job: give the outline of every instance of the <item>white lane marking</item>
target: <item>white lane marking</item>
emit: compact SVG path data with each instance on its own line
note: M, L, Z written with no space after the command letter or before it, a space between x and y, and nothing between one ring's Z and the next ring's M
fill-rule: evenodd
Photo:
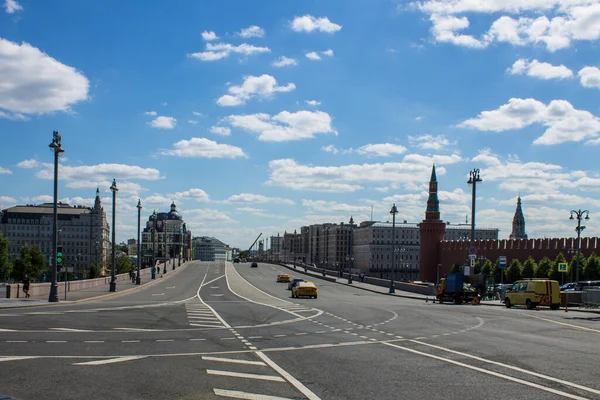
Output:
M4 329L0 328L0 332L14 332L17 330L8 329Z
M156 342L172 342L175 340L171 339L157 339Z
M65 328L50 328L48 329L59 331L77 332L91 332L93 331L83 329Z
M279 376L267 375L255 374L234 372L230 371L226 371L207 369L207 373L211 375L227 376L241 378L253 379L270 381L279 382L285 382L285 380Z
M481 368L466 364L461 362L427 353L390 343L383 343L384 345L399 349L423 356L452 364L469 369L493 376L498 378L507 380L554 394L576 400L588 400L586 398L560 391L555 389L530 382L517 378Z
M263 362L259 361L253 361L237 359L225 358L209 356L202 356L201 358L204 360L208 361L212 361L225 362L239 364L254 365L265 366L267 365Z
M207 339L201 338L191 338L193 339L189 339L189 341L204 341Z
M101 360L100 360L85 362L75 363L71 365L84 366L92 366L108 364L116 363L134 360L145 358L145 356L125 356L121 357Z
M227 338L221 338L221 340L236 340L239 338L235 337L231 337Z
M92 340L88 341L84 341L84 343L105 343L105 341L101 340Z
M583 330L599 333L600 333L600 330L598 330L581 326L557 321L549 319L539 317L531 315L524 314L525 316L545 321L561 325L567 326L578 329Z
M159 294L152 294L152 296L162 296L166 293L161 293Z
M256 350L258 349L254 346L249 346L248 345L249 349Z
M307 335L307 333L305 332L301 333L297 333L294 335L299 336Z
M320 400L320 398L314 393L299 381L287 372L274 362L261 351L256 351L255 354L260 358L268 365L287 380L291 384L310 400Z
M487 359L461 352L435 345L415 340L411 340L411 342L430 347L447 352L463 356L490 364L497 365L509 369L550 381L573 387L578 389L600 395L600 390L593 389L588 387L579 385L575 383L552 377L514 366Z
M222 275L210 281L203 284L202 285L202 286L206 286L226 276L224 275Z
M248 339L252 339L263 338L263 336L248 336Z
M67 343L67 341L51 340L50 341L46 341L46 343Z
M221 287L217 286L212 286L209 288L213 289L217 289Z
M223 294L211 294L211 296L219 297L225 295Z
M215 395L218 396L238 399L253 400L293 400L293 399L275 396L270 396L261 394L257 394L245 392L230 390L220 389L214 388L213 390Z
M30 359L39 358L36 356L9 356L5 357L0 357L0 362L9 361L25 360Z
M276 334L278 335L274 335L274 337L285 337L288 335L284 334Z
M17 340L9 340L5 341L5 343L27 343L27 341Z
M328 332L326 331L317 331L314 333L318 334L322 334Z
M208 328L217 329L221 329L221 326L217 325L203 324L190 323L189 325L201 328Z
M215 313L217 312L203 300L200 295L200 291L203 286L207 276L209 269L209 267L207 267L205 275L197 291L196 296L200 301L201 303L211 310L214 314L221 322L226 328L231 328L231 327L225 320L221 318L219 314Z
M138 343L141 341L139 340L124 340L120 342L124 343Z
M164 288L166 289L174 289L175 287L176 286L173 286L169 287Z

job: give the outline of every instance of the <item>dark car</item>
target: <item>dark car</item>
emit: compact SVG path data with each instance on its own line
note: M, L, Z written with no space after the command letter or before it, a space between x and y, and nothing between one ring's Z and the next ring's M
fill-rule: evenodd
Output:
M288 290L292 290L292 288L296 286L299 282L304 282L305 280L301 278L294 278L288 285Z
M251 267L252 268L257 268L258 266L259 265L255 262L252 262Z
M233 263L240 263L240 259L239 258L235 258L233 261Z

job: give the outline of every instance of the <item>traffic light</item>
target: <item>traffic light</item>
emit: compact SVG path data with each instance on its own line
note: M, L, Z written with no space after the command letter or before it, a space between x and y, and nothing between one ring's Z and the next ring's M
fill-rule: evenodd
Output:
M62 246L57 246L56 261L57 269L58 273L61 270L63 261L63 250Z

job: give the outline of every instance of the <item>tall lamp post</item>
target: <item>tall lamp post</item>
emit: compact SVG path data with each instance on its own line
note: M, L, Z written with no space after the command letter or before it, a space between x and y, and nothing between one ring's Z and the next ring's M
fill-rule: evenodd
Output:
M151 216L152 222L153 220L152 235L152 256L151 277L152 279L156 279L156 239L157 221L157 217L156 210L154 210L152 215Z
M396 206L394 202L393 206L390 211L390 214L392 214L393 221L392 226L392 249L391 272L391 277L390 282L389 293L391 294L395 293L394 276L394 259L396 242L395 229L395 221L396 215L398 211Z
M140 240L141 218L141 209L142 211L141 199L138 199L137 210L138 208L138 220L137 243L137 266L136 285L140 285L141 283L140 269L141 257L141 244Z
M178 266L181 266L182 249L183 243L182 229L182 225L180 225L179 228L179 240L178 259Z
M116 194L118 190L116 182L116 179L114 179L110 189L113 195L112 202L112 259L111 280L109 286L109 292L115 292L116 290L116 241Z
M57 276L57 265L58 235L57 231L58 227L58 161L60 154L64 152L61 143L61 137L58 133L58 131L53 131L53 138L52 142L49 146L54 153L54 191L53 214L53 267L51 271L51 284L49 294L49 302L59 302Z
M350 227L349 253L350 254L346 257L346 261L349 262L348 267L348 284L352 284L353 283L352 278L352 270L354 258L353 255L353 229L354 221L352 217L352 215L349 221Z
M586 227L581 225L582 218L586 220L586 221L590 219L588 210L570 210L570 220L577 219L577 226L575 229L577 233L576 252L575 256L576 258L576 272L575 281L578 282L579 280L579 255L580 249L581 233Z
M470 247L473 248L475 239L475 216L476 194L476 189L477 183L481 182L480 173L480 169L476 168L469 172L469 177L468 184L472 186L472 194L471 227L471 238Z
M164 222L163 220L163 225L164 251L164 255L163 274L166 274L167 272L167 266L166 268L167 260L167 252L168 254L167 247L167 229L166 218Z

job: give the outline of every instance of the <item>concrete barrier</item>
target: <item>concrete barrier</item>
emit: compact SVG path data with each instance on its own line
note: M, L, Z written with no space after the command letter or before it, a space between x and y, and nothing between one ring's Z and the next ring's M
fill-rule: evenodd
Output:
M67 282L67 292L82 290L109 285L111 277L109 276L99 278L71 281ZM43 283L31 283L29 293L31 297L48 296L50 292L50 282L45 282ZM6 298L24 298L25 294L22 289L22 283L6 284ZM129 280L129 273L115 275L117 282ZM140 277L144 278L151 275L151 268L140 269ZM59 289L59 293L64 293L64 281L58 283ZM167 271L172 271L172 263L167 263ZM163 267L162 263L158 264L162 272Z

